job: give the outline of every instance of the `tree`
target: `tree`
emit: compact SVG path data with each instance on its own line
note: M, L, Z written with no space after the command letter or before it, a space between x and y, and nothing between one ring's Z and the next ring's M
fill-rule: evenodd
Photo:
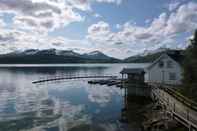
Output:
M185 59L183 65L184 74L183 72L184 79L183 77L184 90L184 94L185 93L189 96L195 96L197 92L197 30L196 30L193 37L190 41L190 45L188 47L185 52Z

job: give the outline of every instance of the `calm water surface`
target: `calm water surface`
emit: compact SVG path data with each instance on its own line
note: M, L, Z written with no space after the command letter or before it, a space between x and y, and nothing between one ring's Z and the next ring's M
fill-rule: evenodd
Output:
M103 75L108 74L119 75L120 70L125 67L144 67L148 64L76 64L67 64L65 65L0 65L0 131L76 131L86 131L90 130L95 131L120 131L118 130L124 126L119 121L121 117L121 110L123 107L124 91L116 87L110 87L98 85L90 85L87 83L87 79L75 80L69 80L50 82L39 84L32 84L32 81L47 77L67 75Z

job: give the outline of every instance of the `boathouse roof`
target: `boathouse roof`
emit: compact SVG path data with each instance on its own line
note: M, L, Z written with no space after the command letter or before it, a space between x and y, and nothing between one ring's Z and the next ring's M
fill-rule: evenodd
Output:
M124 74L144 74L145 72L143 68L123 68L123 70L119 73Z

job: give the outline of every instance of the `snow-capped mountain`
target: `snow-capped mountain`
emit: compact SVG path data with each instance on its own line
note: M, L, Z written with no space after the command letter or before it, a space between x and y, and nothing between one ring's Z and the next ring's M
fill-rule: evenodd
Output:
M112 57L110 57L99 51L94 51L92 52L83 54L83 57L93 59L112 59Z
M21 54L26 55L33 55L37 53L38 52L40 51L35 49L34 49L31 49L27 50L23 51L25 52L21 52ZM20 53L19 52L19 54L20 54Z
M24 63L22 64L28 63L32 64L33 63L72 63L114 63L122 61L117 59L110 57L102 53L103 52L96 51L84 54L80 54L75 52L71 50L65 50L49 49L41 50L35 49L31 49L29 50L13 52L6 54L0 55L0 63Z
M39 55L37 54L42 55L52 55L67 56L80 56L80 54L75 52L71 50L63 50L49 49L42 50L34 49L31 49L27 50L19 52L20 51L10 53L6 55L16 54L14 55Z
M80 54L75 52L71 50L56 50L56 55L69 56L80 56Z

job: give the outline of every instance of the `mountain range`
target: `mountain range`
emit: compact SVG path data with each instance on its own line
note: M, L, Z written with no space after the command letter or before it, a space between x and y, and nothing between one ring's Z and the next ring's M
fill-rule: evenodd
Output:
M75 52L70 50L65 50L49 49L43 50L31 49L29 50L13 52L6 54L4 54L0 55L0 64L45 64L52 63L50 64L63 63L116 63L121 62L121 60L111 57L110 57L99 51L94 51L89 53L81 54Z
M175 50L164 48L162 48L157 50L151 51L146 51L141 54L133 56L123 59L123 60L108 56L105 54L99 51L95 51L88 53L80 54L75 52L71 50L66 50L48 49L43 50L31 49L23 51L17 51L6 54L1 54L0 57L0 64L53 64L72 63L148 63L152 62L160 56L161 54L169 52Z

